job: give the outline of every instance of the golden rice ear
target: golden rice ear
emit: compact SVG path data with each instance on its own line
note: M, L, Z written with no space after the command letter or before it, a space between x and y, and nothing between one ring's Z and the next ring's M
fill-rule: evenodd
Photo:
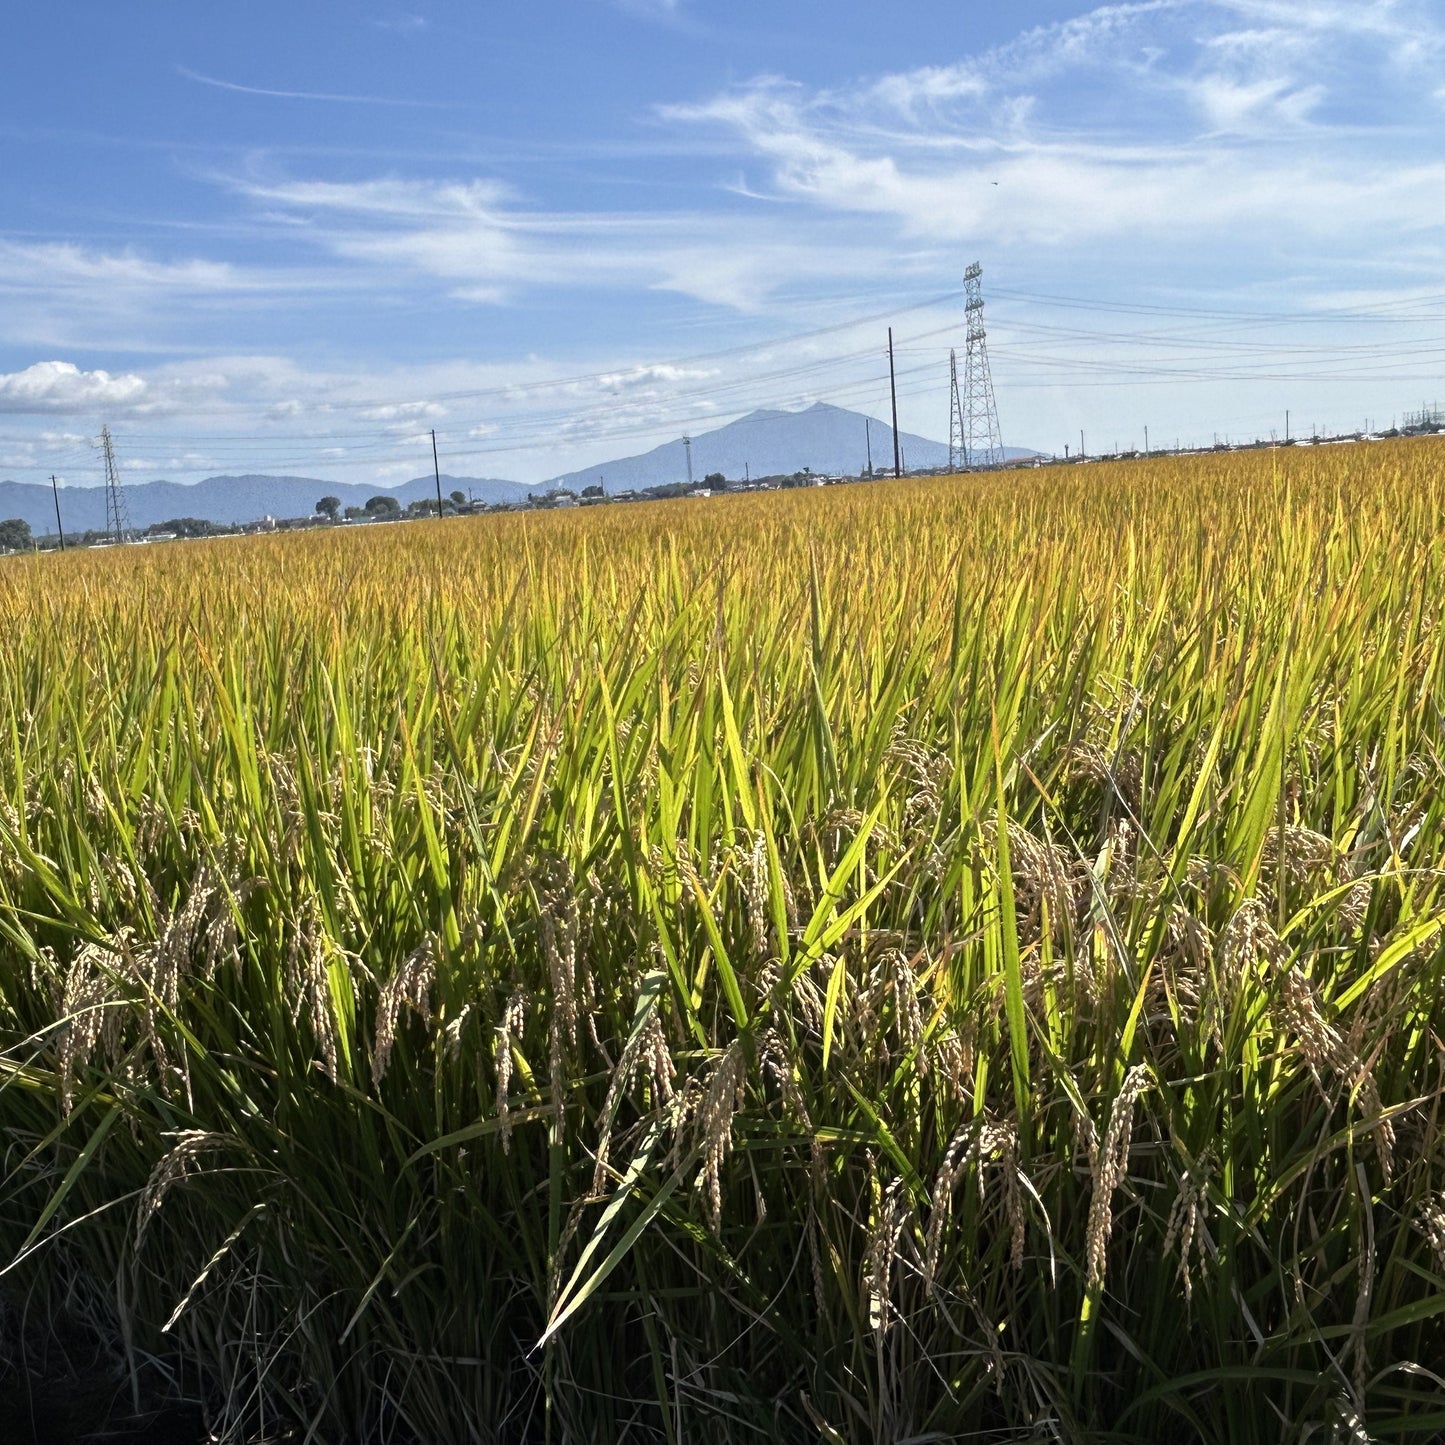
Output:
M385 1076L395 1042L397 1025L402 1007L407 1005L419 1015L423 1023L430 1023L432 1012L432 996L436 983L436 942L428 936L401 963L394 974L380 990L377 997L373 1044L372 1076L374 1085L379 1085Z
M722 1220L721 1175L723 1163L731 1150L735 1117L743 1107L746 1095L746 1056L741 1040L734 1040L715 1062L710 1080L697 1115L695 1126L703 1157L700 1179L713 1232L720 1231Z
M1105 1280L1108 1247L1112 1229L1114 1193L1128 1173L1135 1103L1152 1082L1152 1072L1147 1064L1131 1068L1110 1108L1109 1121L1093 1172L1090 1206L1086 1231L1086 1279L1091 1288L1101 1287Z

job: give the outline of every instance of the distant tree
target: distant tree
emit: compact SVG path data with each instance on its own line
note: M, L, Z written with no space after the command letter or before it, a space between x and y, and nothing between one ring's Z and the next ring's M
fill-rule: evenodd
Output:
M191 517L180 517L156 523L146 529L146 535L155 536L173 536L183 538L196 538L214 536L224 530L208 520Z
M355 506L348 506L344 508L343 517L347 520L352 521L364 519L368 517L369 513L363 508Z
M315 512L324 516L330 521L335 521L341 508L341 500L334 496L325 496L316 503Z
M30 525L22 519L12 518L0 522L0 549L11 550L28 549L31 545L32 537Z
M367 500L365 504L365 511L374 518L395 518L401 511L401 504L395 496L378 494Z
M727 488L727 480L722 472L714 472L706 475L703 480L703 486L711 490L722 490Z
M605 494L602 485L598 484L595 484L584 487L580 495L585 498L601 497Z
M450 499L455 506L460 508L468 503L468 498L466 494L459 490L452 490L449 495Z

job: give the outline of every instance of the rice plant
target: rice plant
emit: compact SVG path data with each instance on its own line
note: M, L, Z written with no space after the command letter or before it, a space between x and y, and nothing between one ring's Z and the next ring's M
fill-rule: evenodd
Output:
M130 1400L191 1398L221 1440L376 1441L1427 1441L1445 1432L1445 950L1441 453L1424 442L1222 456L84 554L10 559L0 571L0 1268L0 1312L41 1331L78 1318L109 1348Z

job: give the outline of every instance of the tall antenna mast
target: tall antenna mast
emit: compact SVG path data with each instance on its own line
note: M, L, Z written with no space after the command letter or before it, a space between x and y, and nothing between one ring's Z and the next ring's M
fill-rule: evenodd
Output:
M685 448L688 483L688 487L690 491L694 485L691 455L691 439L690 435L683 435L681 439Z
M972 466L997 466L1004 461L1004 452L986 348L980 263L974 262L964 272L967 322L965 380L961 416L961 428L965 464Z
M955 473L963 469L966 462L963 423L957 371L956 352L950 348L949 454L948 468L950 473Z
M129 540L131 528L125 497L115 457L112 439L107 426L103 424L101 438L106 478L106 529L115 543L123 543Z

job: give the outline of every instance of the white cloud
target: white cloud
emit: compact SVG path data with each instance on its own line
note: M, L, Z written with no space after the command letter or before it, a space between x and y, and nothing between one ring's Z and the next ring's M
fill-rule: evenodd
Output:
M1219 10L1295 34L1332 37L1352 36L1385 42L1401 48L1396 54L1408 62L1439 51L1444 37L1437 9L1427 0L1317 0L1210 0L1210 4Z
M509 188L494 180L430 181L390 177L358 182L336 182L301 179L259 180L251 178L233 178L227 184L252 199L305 211L351 214L377 221L415 221L421 218L445 222L494 220L500 207L513 197Z
M682 366L673 364L652 364L632 368L626 371L601 374L596 381L596 385L605 391L617 394L643 387L654 387L659 384L670 385L688 381L703 380L718 375L717 370Z
M1282 128L1293 128L1303 123L1325 98L1324 86L1317 85L1297 87L1289 77L1266 78L1248 83L1239 83L1219 75L1206 75L1193 84L1194 97L1213 133L1277 132Z
M370 22L375 28L403 35L416 34L428 28L430 22L424 17L414 13L404 12L391 17L375 19Z
M586 213L528 209L509 187L488 178L429 180L392 177L344 183L302 178L259 180L253 176L226 180L235 191L267 207L336 261L370 269L377 283L404 277L444 283L451 299L486 305L509 304L530 288L591 286L672 291L745 312L763 306L777 287L803 276L874 275L888 262L885 246L844 240L820 248L821 232L802 238L789 218L749 224L746 246L710 212Z
M0 238L0 300L6 343L39 351L112 349L125 352L178 351L205 319L213 336L216 318L224 312L263 309L284 298L292 308L314 303L317 297L347 286L347 277L300 266L262 268L206 257L164 258L129 249L114 251L68 242L22 242Z
M394 403L365 409L361 413L364 419L386 422L400 422L409 429L419 420L444 418L448 412L444 406L431 401L414 401L403 403Z
M891 220L898 236L915 241L1036 247L1058 252L1086 241L1161 239L1195 250L1205 237L1297 234L1353 242L1441 226L1427 196L1445 172L1428 154L1394 140L1403 116L1370 113L1406 31L1433 47L1441 29L1417 3L1292 3L1286 0L1155 0L1151 3L1103 6L1077 18L1032 30L1009 44L952 66L904 71L846 91L817 89L765 75L697 104L664 107L664 120L731 138L753 167L741 182L721 181L733 192L806 206L814 215L869 216Z
M242 84L198 73L183 66L176 66L176 73L193 82L212 88L245 95L277 99L408 108L433 109L446 108L435 102L378 96L276 89Z
M155 404L152 389L144 379L134 374L113 375L103 370L83 371L70 362L48 361L37 363L19 372L0 375L0 412L26 414L67 413L93 410L102 407L132 411L149 409Z
M272 287L278 277L260 278L228 263L192 258L176 261L159 261L131 252L104 252L70 243L23 243L0 240L0 290L22 288L52 290L95 285L155 291L226 292Z
M619 9L648 19L675 20L680 14L682 8L681 0L613 0Z

